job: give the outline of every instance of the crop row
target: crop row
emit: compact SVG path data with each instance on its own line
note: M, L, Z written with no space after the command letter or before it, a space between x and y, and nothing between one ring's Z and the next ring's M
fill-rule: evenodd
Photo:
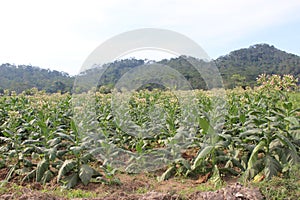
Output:
M222 176L231 175L240 176L245 180L268 180L273 176L288 176L293 166L299 164L300 132L300 120L299 93L293 91L295 86L292 77L261 76L258 81L262 86L256 88L238 89L227 91L220 90L206 91L163 91L159 90L127 92L114 91L109 94L102 94L98 92L91 92L83 94L57 94L49 95L33 90L31 94L8 95L0 96L0 168L7 168L7 177L2 183L12 180L25 182L32 181L40 182L44 184L54 180L68 188L74 187L77 183L81 182L86 185L90 182L97 182L109 184L119 182L114 177L115 171L124 171L130 173L137 173L143 171L152 171L162 168L167 169L158 180L165 180L175 175L191 177L202 175L209 175L211 180L219 184L222 180Z

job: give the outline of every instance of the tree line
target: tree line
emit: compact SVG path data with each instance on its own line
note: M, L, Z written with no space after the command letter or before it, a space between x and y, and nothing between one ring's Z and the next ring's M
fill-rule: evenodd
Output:
M212 80L205 80L202 73L211 73L211 66L216 66L222 78L225 88L233 88L239 86L245 87L248 86L254 86L257 77L261 74L277 74L279 75L290 74L300 79L300 57L291 53L287 53L267 44L257 44L246 48L237 50L208 62L195 58L184 56L180 56L176 58L166 59L157 62L153 61L137 59L129 59L119 60L99 66L95 65L94 67L75 76L71 76L67 73L54 70L44 69L28 65L22 65L4 64L0 65L0 94L6 89L19 93L36 87L39 90L43 90L48 93L64 92L81 92L89 90L91 85L105 92L109 92L115 85L126 73L131 73L137 66L156 64L161 65L162 68L166 66L175 70L186 79L189 85L188 89L208 89L207 82ZM159 80L163 83L167 80L160 79L153 83L148 83L142 86L141 89L165 88L164 84L158 84ZM195 65L202 68L200 72L196 69ZM74 81L80 82L80 84L76 84L74 88ZM165 77L165 79L171 79L175 77ZM214 79L213 75L208 78Z

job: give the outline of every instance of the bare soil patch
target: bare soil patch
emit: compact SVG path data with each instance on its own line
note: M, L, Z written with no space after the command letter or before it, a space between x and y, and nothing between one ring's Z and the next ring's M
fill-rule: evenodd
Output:
M187 199L191 200L220 199L225 200L229 199L258 200L263 199L263 197L258 189L254 188L245 187L233 180L229 181L227 186L216 191L206 191L208 192L199 191L199 187L203 188L210 185L207 183L199 182L199 179L195 180L180 178L175 178L162 182L158 182L153 174L141 174L135 175L119 174L115 176L120 180L121 184L106 185L95 183L90 183L86 186L80 184L75 189L88 192L90 191L96 193L97 198L76 198L73 200L141 200L183 200ZM54 195L51 191L60 186L55 181L45 186L35 183L29 183L19 190L15 192L13 189L9 189L10 183L6 186L8 189L6 193L0 195L0 200L11 200L15 199L24 200L65 200L69 198ZM1 180L2 180L6 171L1 168L0 173ZM42 190L46 190L49 192L42 192Z

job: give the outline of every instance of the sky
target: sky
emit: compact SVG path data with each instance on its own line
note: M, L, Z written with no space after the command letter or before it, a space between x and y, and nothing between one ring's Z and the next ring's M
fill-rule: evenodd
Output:
M100 45L109 39L124 32L142 28L152 28L172 30L188 37L200 45L212 59L227 54L231 51L261 43L267 43L287 52L300 55L300 0L228 0L224 1L218 0L109 0L93 0L78 1L60 0L43 1L37 0L12 0L8 1L0 0L0 63L22 64L36 66L66 72L72 75L79 74L82 65L89 55ZM159 59L170 56L164 52L146 52L129 55L126 57L142 57L148 55L147 59Z

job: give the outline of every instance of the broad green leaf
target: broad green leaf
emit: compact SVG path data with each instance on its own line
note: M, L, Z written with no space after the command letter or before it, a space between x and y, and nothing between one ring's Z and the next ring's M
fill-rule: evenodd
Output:
M206 158L206 156L210 154L214 149L214 146L206 146L204 149L200 150L200 152L197 156L194 162L194 163L191 168L193 170L197 168L200 164L202 160Z
M71 189L72 188L78 183L79 179L78 173L73 173L73 174L69 176L64 179L65 183L64 187L67 189Z
M15 165L13 166L12 166L6 176L5 180L8 181L10 180L13 174L17 168L17 166Z
M259 129L252 129L248 130L244 132L243 132L238 136L241 138L243 138L250 135L254 135L259 133L262 131Z
M250 157L248 161L248 167L246 168L250 169L252 168L257 160L258 151L261 150L263 150L266 144L265 140L261 140L255 147L252 152Z
M214 165L213 170L213 174L210 179L210 181L211 181L216 185L214 186L218 186L222 185L222 181L219 170L217 166L218 165Z
M66 175L69 172L76 166L76 162L73 160L65 160L60 169L59 170L57 180L58 183L61 180L62 176Z
M296 126L299 126L299 120L298 120L294 117L285 117L284 120L287 121Z
M291 162L294 164L298 163L300 160L298 153L298 151L296 149L295 145L291 143L291 141L287 138L279 133L276 133L275 136L277 138L290 150L291 156Z
M81 166L80 169L79 173L79 177L84 185L87 185L94 174L94 169L89 166L85 164Z
M36 181L39 182L41 181L43 176L44 176L44 174L49 168L49 161L48 161L45 159L44 159L40 161L37 166L36 173Z
M284 101L283 106L286 110L291 110L293 105L292 104L291 102L285 102Z
M275 122L277 119L277 117L265 117L268 121L273 122Z
M201 128L203 129L204 133L207 133L210 126L210 125L207 119L203 117L202 117L200 118L199 119L199 123Z
M57 137L55 138L50 140L46 143L51 147L53 147L61 142L61 138Z
M300 112L300 108L297 108L295 109L291 111L290 110L290 114L293 114L297 112Z
M74 147L70 147L70 150L75 154L73 155L77 155L75 156L79 155L82 149L82 147L80 146L72 146Z
M159 182L167 180L172 176L174 175L176 171L176 167L174 166L169 167L159 178L158 176L158 180Z
M9 130L5 129L2 133L6 138L10 138L15 134Z
M54 176L54 174L50 171L52 170L47 170L44 174L41 180L42 183L45 184L51 180Z
M87 153L81 156L81 162L83 163L87 163L88 161L93 159L93 155L91 153Z
M23 141L21 145L35 144L39 142L38 138L37 140L28 140L30 139Z
M27 181L28 181L35 178L36 176L36 169L32 170L31 172L27 173L27 174L22 180L22 182Z
M23 162L25 167L32 167L33 165L32 161L26 158L23 158Z
M33 152L34 151L34 147L28 147L24 148L22 152L23 154L27 154Z
M185 160L186 159L182 159L181 158L180 163L182 163L183 166L188 170L192 169L191 168L189 161Z
M8 137L0 137L0 141L9 142L7 141L12 141L12 139Z
M49 157L49 160L53 161L56 157L57 151L58 150L54 147L47 150L49 151L47 152Z
M58 150L56 154L58 156L56 157L61 157L65 155L65 154L69 152L68 150Z
M266 155L265 159L264 157L265 165L264 173L265 175L267 180L268 180L273 176L279 175L278 174L281 170L281 166L279 162L276 159L269 155Z
M58 132L54 134L62 138L72 142L75 143L75 137L61 132Z

